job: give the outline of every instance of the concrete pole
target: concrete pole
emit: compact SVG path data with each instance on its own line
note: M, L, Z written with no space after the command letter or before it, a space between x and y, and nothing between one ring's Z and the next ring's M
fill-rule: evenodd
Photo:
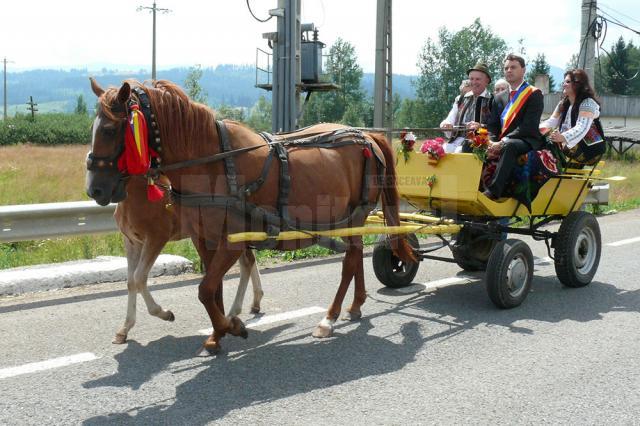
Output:
M6 85L7 75L6 67L7 61L6 56L3 60L4 71L3 75L4 79L3 93L4 103L3 118L6 123L7 117L7 89Z
M593 23L596 19L597 15L597 0L582 0L581 13L581 31L580 46L578 62L578 67L584 69L588 76L592 85L594 84L595 54L595 45L596 41L593 35Z
M138 6L137 11L146 10L150 10L152 13L152 71L151 76L152 80L156 80L156 13L158 12L167 13L171 10L163 8L158 8L154 0L152 7Z
M374 86L374 127L392 127L392 53L391 44L392 34L391 30L392 12L392 0L377 0L376 41L375 75Z
M278 0L277 29L277 36L274 47L274 53L272 105L272 132L292 131L297 128L300 105L301 65L301 35L300 18L301 0Z
M154 82L156 79L156 4L154 0L152 11L153 19L152 30L153 33L152 38L152 75L151 77Z

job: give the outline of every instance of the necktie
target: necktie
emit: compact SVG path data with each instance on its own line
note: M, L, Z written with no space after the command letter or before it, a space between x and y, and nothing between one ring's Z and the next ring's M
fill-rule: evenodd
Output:
M516 90L511 90L510 92L509 99L512 100L516 93Z

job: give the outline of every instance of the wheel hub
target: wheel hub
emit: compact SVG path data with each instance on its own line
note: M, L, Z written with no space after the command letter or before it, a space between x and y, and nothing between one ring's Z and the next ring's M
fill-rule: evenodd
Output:
M573 256L576 269L583 274L587 274L592 268L594 264L596 255L596 240L595 235L589 227L582 230L575 243Z
M508 286L510 295L515 298L520 296L520 295L524 290L528 275L528 265L526 260L520 253L510 261L507 271L507 286Z

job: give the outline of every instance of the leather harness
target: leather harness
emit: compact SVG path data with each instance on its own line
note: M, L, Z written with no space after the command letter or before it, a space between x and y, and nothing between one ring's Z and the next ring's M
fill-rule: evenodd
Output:
M228 190L228 195L197 193L182 193L172 188L171 195L176 202L187 207L203 207L224 208L243 218L251 229L265 230L269 236L276 236L282 230L327 230L345 227L356 221L360 221L376 206L378 199L373 204L368 201L371 156L365 154L360 199L359 203L347 217L331 223L307 223L292 219L289 213L289 197L291 186L291 179L289 169L288 147L332 149L352 145L360 145L376 157L378 186L383 186L384 161L372 147L372 143L366 139L362 131L352 128L345 128L319 134L315 134L299 139L293 139L294 134L282 134L275 137L267 132L259 133L269 150L259 177L252 182L242 185L238 185L237 170L233 157L239 154L263 147L259 145L237 149L232 149L227 128L223 120L214 120L219 137L219 153L211 156L184 161L165 166L160 164L161 158L153 158L148 176L155 176L166 171L219 161L223 161ZM271 212L262 207L247 201L247 197L256 192L264 184L275 156L280 163L279 188L276 208L277 214ZM147 95L140 87L132 88L137 98L138 104L147 122L150 148L160 155L162 151L160 132ZM87 169L95 171L113 168L117 169L117 160L123 151L122 147L114 154L107 157L97 157L89 153L87 161ZM344 251L345 247L341 242L325 237L315 237L316 243L336 251ZM263 243L253 244L257 248L271 248L278 243L274 240L269 240ZM131 99L129 103L135 103L135 99Z

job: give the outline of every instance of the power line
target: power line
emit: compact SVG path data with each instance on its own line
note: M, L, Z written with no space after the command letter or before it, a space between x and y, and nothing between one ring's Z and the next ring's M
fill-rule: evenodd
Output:
M273 18L273 15L271 15L267 18L265 19L261 19L256 16L253 12L249 3L249 0L246 0L247 7L250 13L253 17L253 18L262 23L264 23L268 21L272 18Z
M638 20L617 10L613 8L612 7L602 3L600 3L600 4L613 12L632 20L633 21L637 23L640 23L640 20Z
M156 12L160 12L165 14L171 12L171 10L164 8L158 8L154 0L152 7L142 6L138 6L136 11L148 10L152 12L153 19L152 34L152 77L151 75L152 80L156 80Z

